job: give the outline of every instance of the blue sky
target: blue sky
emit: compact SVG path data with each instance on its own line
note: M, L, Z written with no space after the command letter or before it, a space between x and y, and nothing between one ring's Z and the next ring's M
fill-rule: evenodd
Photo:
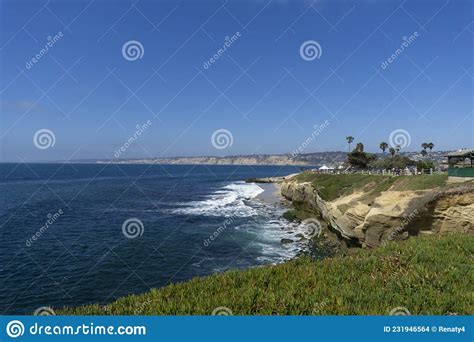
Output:
M419 150L421 142L432 141L440 151L474 146L473 95L473 1L464 0L362 1L258 1L107 1L103 0L45 1L1 0L0 5L1 14L0 59L0 161L28 161L109 158L134 135L136 139L120 155L126 158L211 155L291 153L313 134L315 125L330 122L305 148L304 152L347 150L345 138L349 134L365 144L367 150L377 151L380 141L388 141L392 132L400 128L409 134L410 142L403 150ZM143 45L143 56L133 62L123 58L122 47L132 39ZM317 41L323 53L310 62L302 58L299 47L307 41ZM232 136L232 145L217 150L210 138L217 129L226 129ZM38 149L34 142L35 133L45 128L54 134L54 145ZM206 69L203 65L238 31L239 37ZM26 64L56 35L57 40L29 69ZM417 37L383 69L382 64L416 32ZM149 121L153 123L137 137L137 126Z

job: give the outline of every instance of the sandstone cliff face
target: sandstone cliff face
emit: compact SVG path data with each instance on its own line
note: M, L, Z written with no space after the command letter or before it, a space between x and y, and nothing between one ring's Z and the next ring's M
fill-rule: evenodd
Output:
M310 183L299 183L294 180L282 182L281 192L284 197L292 201L318 213L341 238L357 242L364 247L375 247L393 239L404 239L410 236L455 231L474 234L474 185L468 185L454 189L413 191L385 191L369 203L363 200L365 193L354 193L350 195L341 197L333 201L324 201Z

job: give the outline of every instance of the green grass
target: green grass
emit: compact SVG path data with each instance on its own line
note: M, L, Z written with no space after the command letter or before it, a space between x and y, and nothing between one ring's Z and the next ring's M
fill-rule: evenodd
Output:
M373 250L359 250L353 255L316 261L305 256L283 264L240 271L231 271L206 277L196 278L184 283L170 285L144 294L125 297L105 306L94 305L58 310L59 315L210 315L216 307L227 307L236 315L311 315L315 314L346 315L388 314L392 308L403 306L413 314L474 314L474 275L473 271L474 237L465 235L435 235L410 239L399 243L392 242L383 247Z
M317 189L320 195L323 200L331 201L343 195L351 193L355 190L363 191L365 187L371 185L375 186L391 178L390 176L368 175L354 174L343 174L337 175L304 173L296 176L297 181L302 182L311 182L313 186Z
M400 191L409 190L423 190L432 189L438 187L442 187L446 185L448 178L448 174L435 174L431 175L407 176L403 176L395 183L394 190Z
M296 180L300 182L311 182L318 192L323 200L330 201L342 196L347 195L355 191L359 191L366 192L367 200L373 199L378 196L381 192L389 189L397 191L410 190L425 190L445 186L447 179L447 175L429 175L407 176L387 176L377 175L345 174L336 175L326 174L315 174L307 172L296 176Z

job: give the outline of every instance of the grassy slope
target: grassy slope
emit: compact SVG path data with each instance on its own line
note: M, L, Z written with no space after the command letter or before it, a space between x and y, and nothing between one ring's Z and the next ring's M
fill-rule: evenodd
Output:
M58 314L97 315L110 314L117 315L130 314L155 315L168 314L189 315L209 315L217 307L225 306L232 310L234 315L299 314L309 315L316 314L344 315L353 314L387 314L393 307L405 307L413 314L474 314L473 268L474 237L462 235L438 235L410 239L400 243L392 243L375 250L358 250L355 255L315 261L304 257L283 264L240 271L231 271L153 290L143 295L134 295L120 299L106 306L93 305L84 307L63 309Z
M399 191L408 190L424 190L444 186L447 180L447 175L430 175L408 176L400 176L396 177L390 176L353 174L344 174L338 175L322 174L304 173L295 177L299 182L311 182L318 191L323 200L331 201L343 195L350 194L355 190L362 191L367 191L367 195L373 198L379 195L383 191L390 189Z

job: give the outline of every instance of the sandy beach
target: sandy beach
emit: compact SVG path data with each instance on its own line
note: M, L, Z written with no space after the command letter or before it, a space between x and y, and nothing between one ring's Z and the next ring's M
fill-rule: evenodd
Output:
M281 189L281 184L279 183L261 183L257 185L264 190L264 191L254 198L258 200L268 203L276 203L281 202L284 198L282 197L280 189Z

